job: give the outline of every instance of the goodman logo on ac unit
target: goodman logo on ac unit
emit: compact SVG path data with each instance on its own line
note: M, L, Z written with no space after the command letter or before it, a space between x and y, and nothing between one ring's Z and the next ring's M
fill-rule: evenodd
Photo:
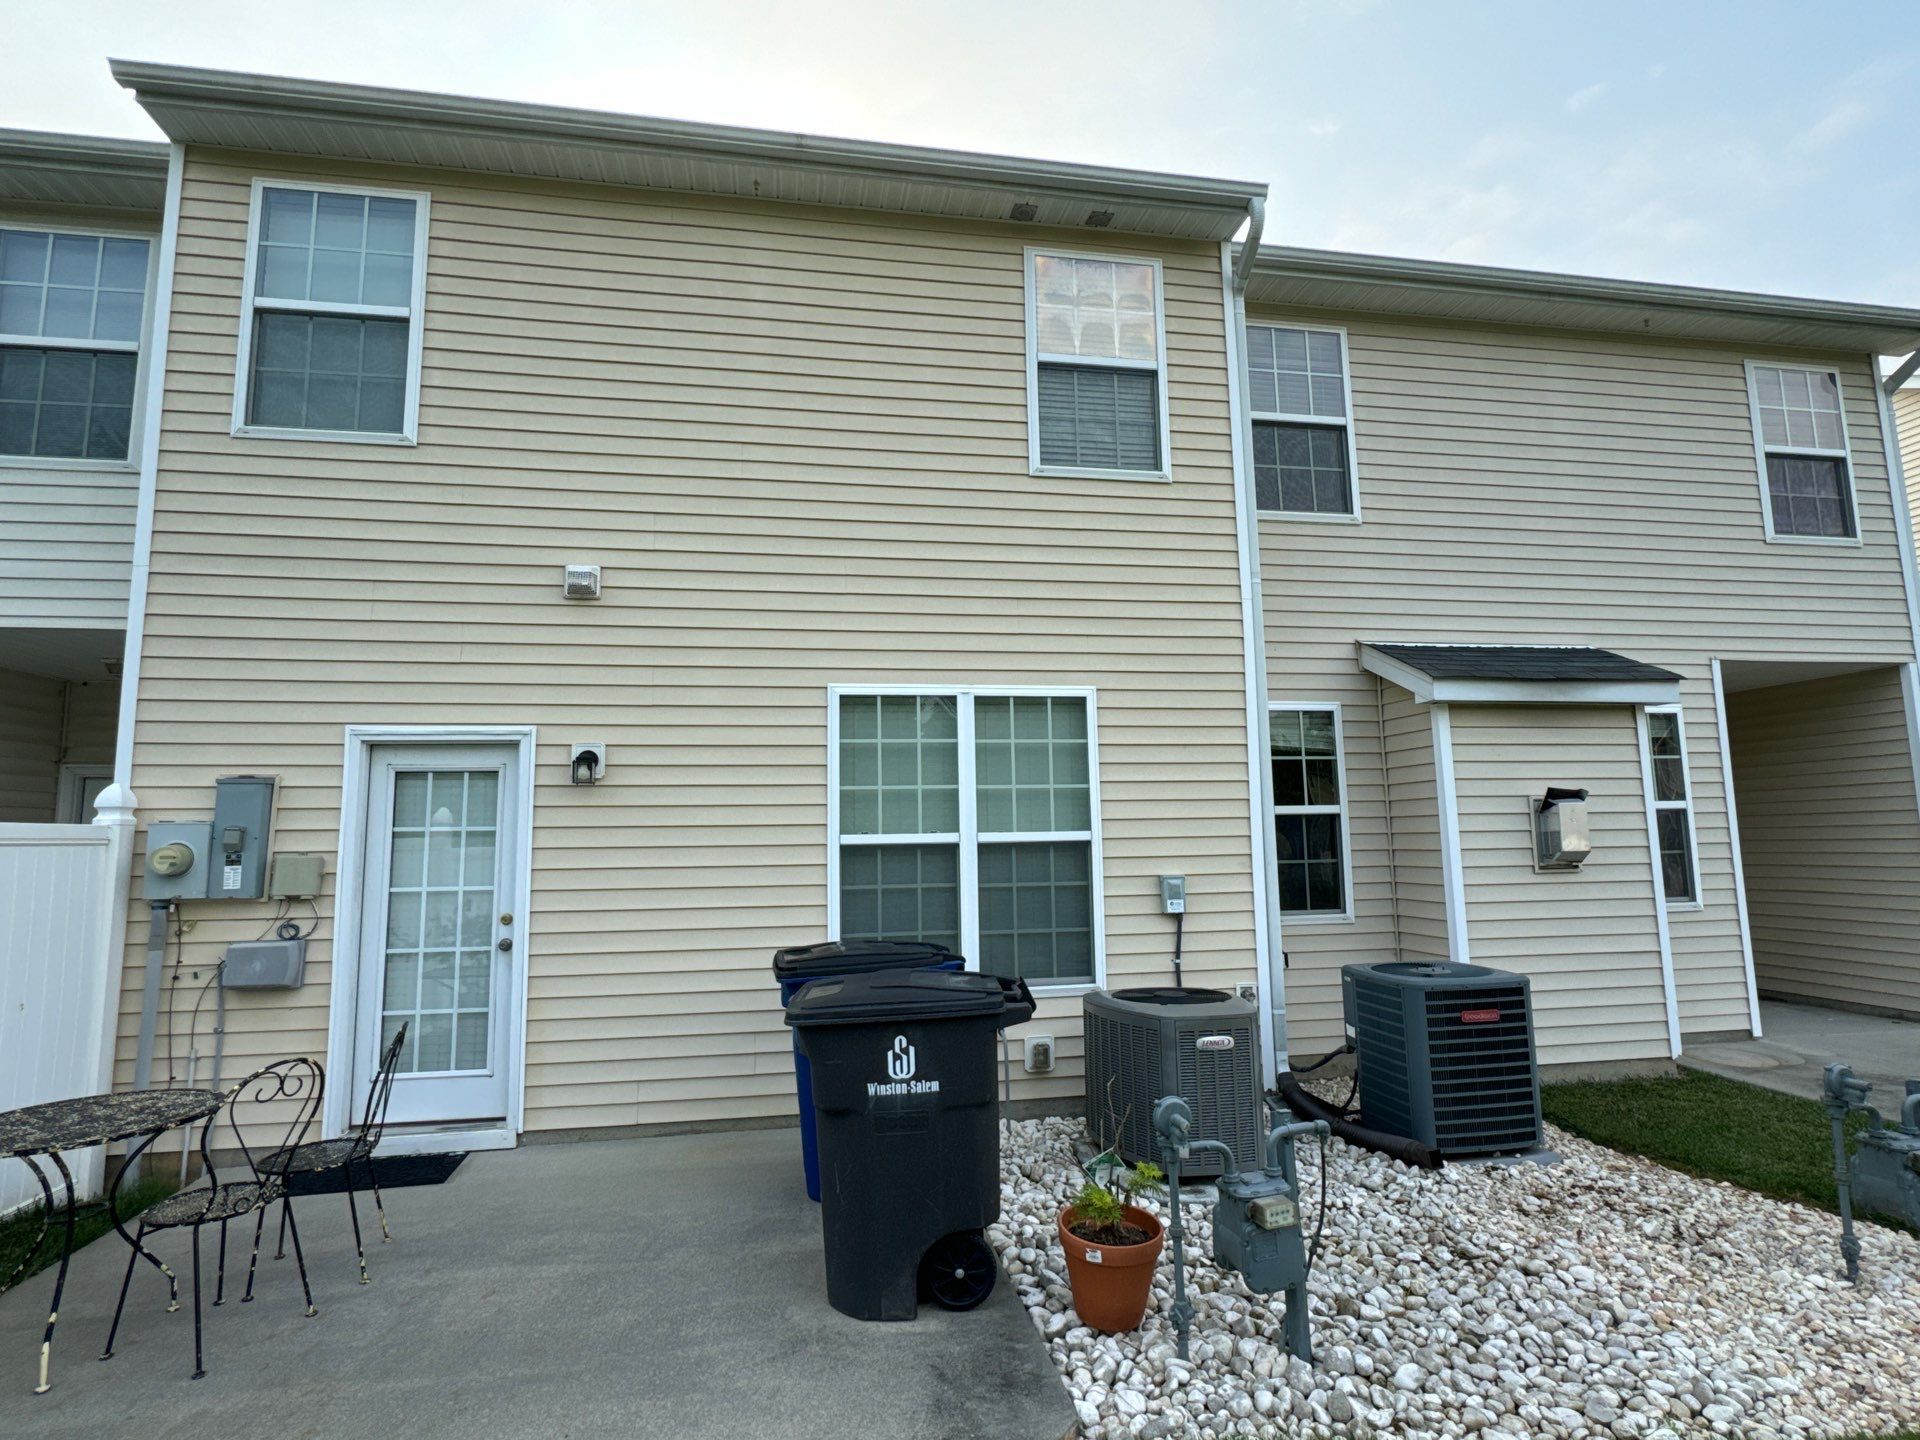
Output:
M870 1081L867 1087L870 1098L876 1097L936 1093L940 1088L940 1080L916 1078L917 1064L916 1051L904 1035L898 1035L890 1049L883 1054L888 1081Z

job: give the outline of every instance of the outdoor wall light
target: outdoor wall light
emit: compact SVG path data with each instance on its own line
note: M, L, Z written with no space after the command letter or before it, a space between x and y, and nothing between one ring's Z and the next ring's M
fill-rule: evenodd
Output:
M603 742L585 742L572 745L571 750L570 773L571 783L578 785L592 785L604 778L606 771L607 748Z

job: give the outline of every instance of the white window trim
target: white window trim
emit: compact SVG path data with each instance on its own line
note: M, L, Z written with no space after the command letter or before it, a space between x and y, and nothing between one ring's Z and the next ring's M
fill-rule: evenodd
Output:
M1106 985L1103 852L1099 771L1097 689L1084 686L1005 686L928 683L901 684L830 684L827 688L827 895L828 939L841 937L840 890L839 702L842 697L903 696L952 696L958 705L958 779L961 828L959 832L905 836L865 835L845 837L858 844L957 843L961 950L970 971L980 971L977 854L979 844L1084 840L1090 844L1093 974L1092 981L1027 982L1036 995L1075 996ZM1090 832L981 832L977 829L973 716L974 699L1010 697L1082 699L1086 705Z
M1843 377L1838 366L1762 358L1745 360L1745 374L1765 537L1770 544L1861 547L1863 526L1857 495L1856 466L1852 452ZM1757 387L1758 368L1827 372L1834 377L1843 444L1839 449L1807 446L1773 446L1778 454L1842 460L1846 477L1848 505L1854 529L1853 536L1809 536L1776 534L1766 463L1769 451L1763 433Z
M255 177L252 183L247 234L231 428L231 435L242 437L412 446L416 444L423 347L424 312L430 192L327 183L297 178ZM250 425L246 420L252 337L256 312L261 309L409 320L408 353L402 432L393 434ZM278 188L415 201L416 216L411 297L408 307L349 304L330 302L257 300L255 294L264 190Z
M1357 449L1354 394L1350 370L1350 339L1345 327L1264 316L1258 319L1249 317L1246 323L1249 331L1256 326L1333 334L1340 337L1343 387L1346 399L1346 415L1340 422L1345 431L1351 512L1346 514L1298 512L1255 508L1260 521L1348 524L1359 524L1363 517ZM1255 426L1264 423L1312 424L1326 429L1332 422L1330 417L1252 410L1249 396L1249 416Z
M1344 719L1342 703L1334 701L1286 699L1268 702L1269 720L1274 714L1313 711L1331 711L1333 716L1336 771L1340 800L1337 805L1312 805L1286 806L1275 802L1270 820L1275 830L1273 852L1278 857L1277 820L1281 815L1337 814L1340 820L1343 893L1343 909L1339 912L1302 912L1281 910L1285 926L1352 924L1355 919L1354 883L1349 797L1345 762ZM1278 887L1277 873L1270 881ZM1267 761L1271 765L1271 739Z
M1024 298L1029 466L1031 476L1168 482L1172 480L1169 393L1166 340L1164 274L1160 260L1144 256L1046 246L1026 246L1024 253ZM1153 471L1088 467L1045 466L1041 463L1038 382L1038 369L1043 360L1047 363L1122 370L1155 370L1157 377L1159 468ZM1034 260L1041 255L1069 259L1082 259L1149 265L1153 270L1157 359L1153 365L1140 361L1039 353Z
M136 353L133 408L130 420L128 455L126 460L0 455L0 469L17 469L137 473L146 417L145 388L149 382L149 352L154 320L155 293L159 275L160 231L135 227L51 223L23 216L15 218L0 213L0 228L51 234L68 234L144 240L149 244L149 262L143 298L140 337L135 341L101 341L0 334L0 346L30 348L65 348Z
M1665 896L1654 799L1655 792L1649 730L1646 706L1636 706L1633 713L1638 745L1646 829L1649 847L1649 877L1653 900L1661 984L1670 1058L1681 1055L1682 1045L1669 916L1671 907ZM1699 888L1696 850L1696 889Z
M1653 811L1683 809L1686 813L1690 863L1694 896L1689 900L1666 899L1669 913L1697 912L1705 908L1703 883L1695 815L1696 801L1691 771L1684 710L1679 703L1645 706L1646 715L1671 714L1676 718L1685 799L1680 801L1663 801L1659 799L1657 785L1650 791ZM1647 760L1650 776L1653 768L1649 726L1646 734ZM1656 873L1661 875L1661 886L1664 894L1664 875L1660 870L1657 851L1658 835L1655 823Z

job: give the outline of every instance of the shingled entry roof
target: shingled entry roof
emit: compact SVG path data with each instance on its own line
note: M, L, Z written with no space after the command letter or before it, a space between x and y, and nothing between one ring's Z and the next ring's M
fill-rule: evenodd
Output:
M1435 679L1457 679L1559 682L1606 682L1677 681L1683 678L1675 673L1596 647L1556 646L1454 645L1370 643L1369 648Z

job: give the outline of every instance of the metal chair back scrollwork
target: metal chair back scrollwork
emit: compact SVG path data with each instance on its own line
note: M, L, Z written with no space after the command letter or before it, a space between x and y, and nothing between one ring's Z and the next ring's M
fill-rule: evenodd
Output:
M214 1222L220 1226L218 1276L214 1306L223 1304L228 1221L251 1214L256 1217L255 1257L266 1210L275 1199L284 1199L293 1166L290 1158L304 1146L318 1116L324 1088L324 1072L315 1061L294 1057L260 1068L227 1091L220 1106L201 1128L199 1148L205 1183L177 1191L138 1216L138 1226L103 1359L111 1358L134 1267L147 1233L186 1227L192 1230L195 1378L204 1376L200 1267L200 1230ZM290 1225L308 1317L316 1314L296 1224ZM227 1178L222 1179L220 1153L237 1154L247 1174L240 1179L231 1158L225 1164ZM245 1300L251 1300L255 1266L250 1262ZM215 1144L231 1135L232 1147Z
M300 1144L281 1159L291 1174L315 1175L336 1170L343 1174L361 1284L370 1282L357 1210L355 1166L362 1166L375 1201L383 1244L392 1239L373 1156L384 1134L392 1091L409 1030L409 1022L403 1021L387 1042L368 1090L359 1127L340 1138ZM283 1258L294 1196L290 1188L281 1195L280 1237L274 1258Z

